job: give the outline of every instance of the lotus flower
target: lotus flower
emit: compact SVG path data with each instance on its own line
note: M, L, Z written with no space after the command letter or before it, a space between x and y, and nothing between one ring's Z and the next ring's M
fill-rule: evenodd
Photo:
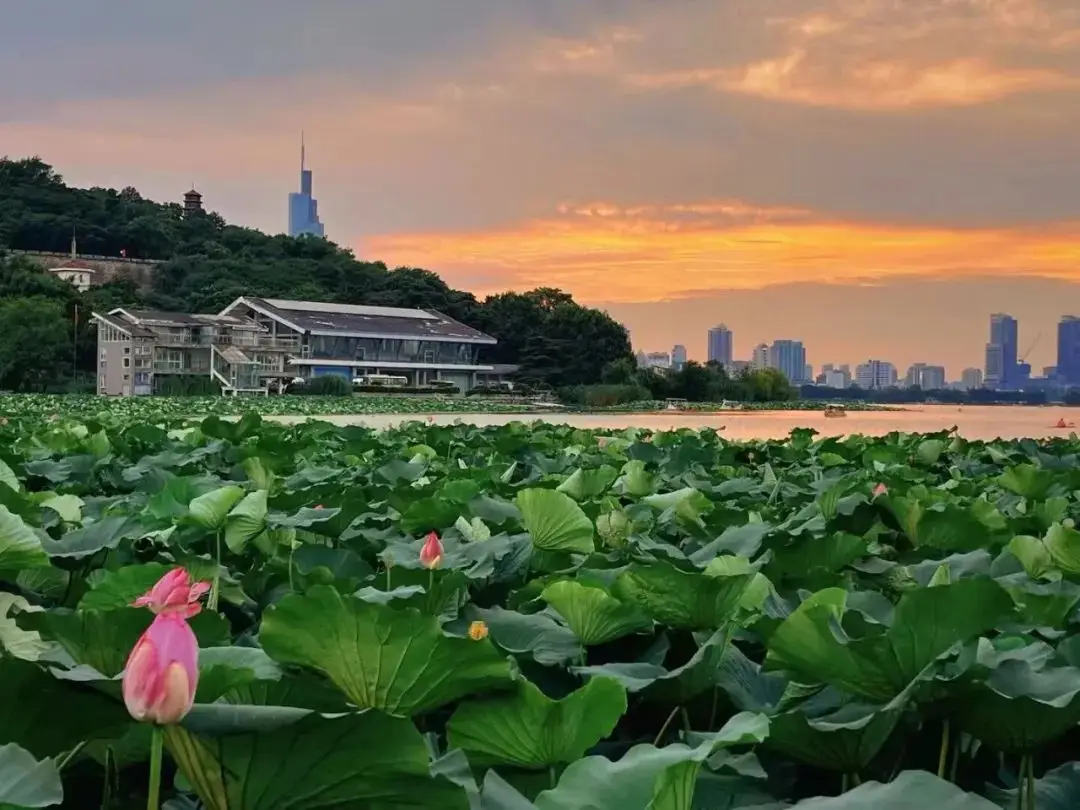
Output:
M425 541L419 555L419 559L422 565L429 569L434 569L439 566L443 553L443 546L437 533L433 531L426 536Z
M191 618L202 610L198 600L210 590L210 584L203 582L192 583L188 572L182 568L176 568L165 574L153 587L150 591L135 600L133 605L137 607L148 607L156 614L178 615L183 619Z
M489 633L489 629L485 622L481 620L477 620L470 623L468 630L468 634L469 638L475 641L481 641L488 637Z
M872 494L874 498L879 496L888 494L888 490L887 486L883 483L878 483L874 488Z
M122 690L126 707L134 719L162 725L176 723L191 710L198 681L198 642L186 621L201 611L198 599L209 590L209 584L201 582L192 583L188 572L179 567L164 575L150 591L137 599L133 605L148 607L156 614L150 626L137 641L128 658L123 677Z

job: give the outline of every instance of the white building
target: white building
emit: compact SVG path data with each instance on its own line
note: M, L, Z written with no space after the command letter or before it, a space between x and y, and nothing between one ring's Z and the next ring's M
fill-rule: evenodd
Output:
M645 366L649 368L656 368L669 369L672 364L672 359L670 354L666 352L652 352L645 355Z
M48 272L61 279L70 283L80 292L84 292L91 287L97 271L89 265L77 259L73 258L55 267L48 268Z
M919 362L911 365L908 369L904 379L904 387L918 387L924 390L938 390L946 388L946 372L944 366L933 365Z
M688 360L688 355L686 347L680 343L673 346L671 353L671 365L673 369L677 371L682 369L686 364Z
M770 350L767 344L762 343L756 346L753 351L750 363L752 369L758 371L770 367Z
M892 387L896 385L898 377L896 368L891 362L871 359L856 366L855 382L859 387L868 390Z
M961 374L960 385L962 389L969 390L981 388L983 384L983 373L981 369L970 367L964 369Z

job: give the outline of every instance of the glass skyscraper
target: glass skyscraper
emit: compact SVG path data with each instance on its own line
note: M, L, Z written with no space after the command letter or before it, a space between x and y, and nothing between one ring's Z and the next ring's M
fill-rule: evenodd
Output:
M731 366L733 355L733 334L723 323L708 330L708 345L707 358L709 362L719 363L726 368Z
M318 216L318 204L312 193L313 185L312 171L305 168L305 147L302 137L301 153L300 191L289 194L289 210L288 235L292 237L307 235L319 237L324 237L324 227Z
M1018 324L1015 318L1003 313L993 313L990 318L990 339L986 346L986 356L985 379L988 387L1008 389L1021 385L1023 381L1018 356Z
M1060 382L1072 386L1080 386L1080 318L1073 316L1063 316L1058 325L1057 352L1057 377Z

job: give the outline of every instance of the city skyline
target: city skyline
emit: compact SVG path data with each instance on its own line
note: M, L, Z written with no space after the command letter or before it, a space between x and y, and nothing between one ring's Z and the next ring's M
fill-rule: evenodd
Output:
M1035 369L1057 362L1049 332L1080 290L1080 7L1069 0L747 0L672 5L636 0L613 5L551 0L540 7L525 0L298 5L277 0L138 5L51 0L50 26L40 26L40 2L8 0L0 40L0 70L21 80L0 85L0 143L12 157L39 154L75 185L133 186L152 199L173 200L193 182L229 222L282 232L282 199L297 188L291 156L301 127L318 146L318 194L328 234L368 258L435 270L453 286L479 294L554 285L626 323L645 346L668 347L682 340L697 357L718 310L738 335L800 335L816 359L888 356L901 368L920 360L957 368L981 365L986 333L981 313L1003 311L1047 333L1029 360Z
M300 186L298 192L293 192L288 195L288 235L294 237L304 236L325 237L325 228L319 217L317 200L313 195L313 172L306 167L306 146L303 134L301 132L300 157Z
M1030 383L1080 386L1080 316L1063 315L1051 335L1056 339L1052 347L1057 363L1034 370L1027 359L1042 340L1043 330L1036 331L1035 339L1021 343L1019 321L1006 312L989 313L989 340L985 343L982 365L964 365L950 370L930 358L910 362L902 375L902 367L885 358L869 356L855 362L832 359L810 363L804 341L780 337L756 343L749 354L740 354L735 348L735 333L723 323L709 328L706 337L706 356L698 358L689 354L684 344L677 344L671 352L653 352L634 341L634 348L639 358L652 358L649 365L667 366L665 359L673 359L677 349L682 365L688 360L703 363L718 363L728 368L776 368L794 382L823 381L831 387L844 387L856 379L872 380L872 387L885 387L896 384L909 387L936 388L963 383L969 387L982 387L984 379L987 387L1007 390L1022 389ZM848 381L843 385L827 382L833 370L842 370Z

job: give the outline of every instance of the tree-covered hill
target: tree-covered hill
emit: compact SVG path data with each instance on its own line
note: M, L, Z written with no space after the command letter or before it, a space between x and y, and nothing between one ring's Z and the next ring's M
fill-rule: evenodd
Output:
M493 335L500 343L487 357L496 362L522 364L522 375L558 387L595 383L608 363L632 357L626 329L602 312L576 304L568 294L552 289L500 294L480 301L470 293L449 288L434 272L417 268L388 269L383 263L359 261L350 251L325 240L270 235L230 224L211 212L185 217L179 203L160 204L143 198L136 189L73 188L49 165L38 158L17 159L0 158L0 254L5 250L67 251L74 229L80 253L161 260L150 293L142 293L131 284L117 283L94 289L80 299L70 288L23 262L9 258L0 275L0 335L22 334L30 320L18 313L34 311L35 323L50 317L55 346L45 370L21 368L30 358L11 360L15 348L0 346L0 388L52 387L72 374L74 309L77 302L83 310L128 304L178 311L215 312L241 294L345 303L436 309ZM78 353L74 366L93 374L95 359L91 348ZM88 344L92 337L83 325L79 340Z

